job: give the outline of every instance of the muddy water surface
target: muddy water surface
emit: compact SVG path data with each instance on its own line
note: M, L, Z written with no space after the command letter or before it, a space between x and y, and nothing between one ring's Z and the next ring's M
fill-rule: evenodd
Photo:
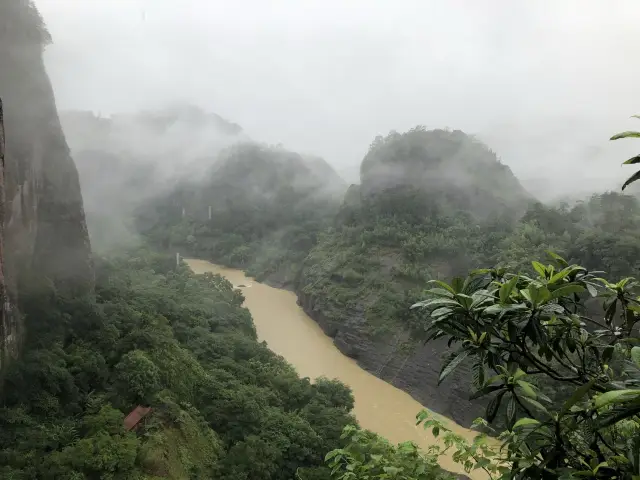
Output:
M245 276L242 271L223 267L201 260L189 259L185 260L195 273L213 272L224 276L236 287L241 289L245 298L245 305L251 312L260 340L266 341L270 349L283 357L295 367L300 376L314 379L320 376L339 379L353 390L355 401L355 414L361 426L380 434L395 443L411 440L423 448L433 444L434 440L430 433L415 426L415 415L424 407L406 393L360 368L354 360L345 356L335 347L331 338L325 335L321 329L297 304L296 295L292 292L267 286ZM471 441L477 433L460 426L448 419L439 417L452 430ZM448 470L463 473L462 469L449 458L442 458L440 464ZM475 479L488 478L480 472L474 472L471 476Z

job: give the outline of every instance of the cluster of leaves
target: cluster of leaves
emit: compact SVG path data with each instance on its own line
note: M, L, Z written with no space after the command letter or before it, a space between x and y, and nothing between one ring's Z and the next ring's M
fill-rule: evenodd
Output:
M539 479L605 478L630 479L640 475L640 337L638 330L640 307L640 283L630 277L613 284L578 265L570 265L556 254L551 254L554 262L548 265L533 261L534 275L516 274L499 268L474 272L465 279L456 278L450 283L435 281L436 286L428 291L429 299L414 304L416 308L425 309L431 319L426 328L429 340L444 338L457 348L444 363L440 375L440 382L466 361L472 362L474 398L489 398L485 418L488 426L495 421L502 404L507 429L498 435L503 444L499 457L493 461L496 478ZM558 385L553 400L541 391L540 384ZM602 301L601 313L591 313L586 303Z
M385 439L371 432L360 430L353 426L346 426L341 437L349 442L344 448L336 449L326 455L325 460L331 469L331 478L337 480L451 480L460 479L458 475L442 469L440 463L442 457L447 455L463 469L467 471L482 469L489 475L504 467L492 460L496 455L495 443L484 434L480 434L471 442L456 434L435 418L428 411L424 410L417 415L417 426L422 425L425 430L430 430L432 434L439 442L432 445L425 451L421 451L413 442L403 442L397 445L392 445Z
M328 473L322 459L326 452L344 444L340 437L343 428L356 422L349 413L354 403L349 389L337 381L300 379L289 364L258 342L249 312L241 306L244 298L222 276L194 276L186 266L176 268L172 258L142 250L121 257L96 260L96 295L69 299L29 282L20 290L28 335L22 357L9 367L0 396L0 477L8 479L146 479L159 478L292 479L298 471L306 480ZM123 417L138 405L149 405L154 409L137 433L125 431Z
M343 438L349 442L346 447L333 450L326 455L325 459L331 470L331 478L338 480L355 480L362 479L381 480L386 479L409 480L447 480L456 478L451 474L444 471L438 466L436 454L424 455L413 442L405 442L395 446L391 444L385 439L371 432L358 429L350 425L344 429Z

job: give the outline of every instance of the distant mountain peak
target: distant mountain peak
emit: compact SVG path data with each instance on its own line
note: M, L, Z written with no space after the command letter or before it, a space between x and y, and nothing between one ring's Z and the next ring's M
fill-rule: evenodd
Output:
M404 133L392 132L385 137L377 136L362 162L360 171L363 198L393 195L398 199L398 195L403 195L419 210L421 205L447 204L447 209L466 211L480 217L498 210L523 210L531 198L507 165L503 164L489 147L473 136L458 130L427 130L423 127L416 127ZM394 200L394 205L404 205Z

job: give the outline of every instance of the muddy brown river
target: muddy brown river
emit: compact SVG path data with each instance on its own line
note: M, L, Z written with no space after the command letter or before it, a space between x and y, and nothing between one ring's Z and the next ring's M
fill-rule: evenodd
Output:
M245 305L250 311L256 327L259 339L266 341L270 349L283 357L294 366L300 376L314 379L320 376L338 379L351 388L355 399L355 415L362 427L378 433L393 442L412 441L424 449L436 442L429 432L415 425L415 415L425 407L406 393L359 367L355 361L345 356L335 347L331 338L325 335L319 326L297 304L296 295L292 292L267 286L245 276L242 271L218 266L204 260L184 259L195 273L213 272L224 276L236 287L244 285L241 289L245 298ZM472 441L477 433L460 426L449 419L437 416L454 432ZM441 466L453 472L464 473L463 469L448 457L442 457L440 461ZM471 476L474 480L488 478L483 472L472 472Z

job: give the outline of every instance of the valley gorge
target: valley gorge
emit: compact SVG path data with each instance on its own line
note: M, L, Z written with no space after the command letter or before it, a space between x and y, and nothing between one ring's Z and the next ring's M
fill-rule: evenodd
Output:
M540 110L555 97L527 75L527 93L502 112L499 102L509 98L514 62L491 66L492 81L462 55L445 52L463 38L464 52L474 54L468 35L494 40L496 29L469 28L457 39L460 11L452 15L435 44L440 57L426 61L430 46L394 48L391 35L377 45L374 9L331 12L327 37L315 37L322 16L306 7L280 26L254 5L222 28L232 6L213 13L208 3L29 0L0 0L0 478L10 480L499 480L636 479L640 474L640 291L640 204L638 174L629 172L621 192L595 180L595 159L612 155L602 141L640 138L640 131L571 133L579 125L611 126L613 116L571 123L572 116L526 115L526 100ZM582 38L574 16L556 12L595 68L595 49ZM529 34L538 53L545 43L520 25L509 46L523 47ZM585 74L562 95L581 93L601 85ZM384 14L385 34L396 34L393 14L412 14L394 6ZM438 84L423 89L417 65L422 61ZM621 86L609 74L605 113L613 115L612 92ZM465 91L456 87L458 69L470 67ZM509 78L509 87L490 95L497 78ZM491 99L492 108L474 108L474 98ZM516 51L520 73L532 57ZM640 155L623 154L624 165L640 163ZM406 16L401 34L417 34ZM309 45L321 38L322 61ZM592 25L605 31L601 10ZM573 55L581 49L565 43L562 51ZM555 76L569 71L547 62ZM38 9L46 14L56 45ZM535 121L549 117L548 131ZM572 170L555 159L574 160ZM298 34L295 52L286 48ZM598 104L589 90L589 109ZM621 49L606 49L611 60Z

